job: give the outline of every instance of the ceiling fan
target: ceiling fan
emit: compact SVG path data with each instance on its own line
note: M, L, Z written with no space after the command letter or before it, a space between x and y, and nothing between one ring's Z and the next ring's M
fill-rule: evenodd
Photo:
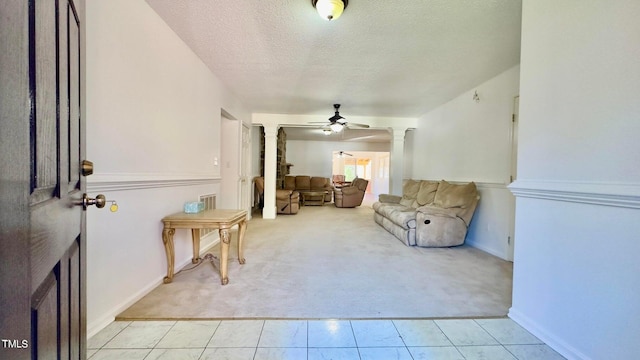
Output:
M344 152L345 151L339 151L338 156L339 157L344 157L345 155L349 156L353 156L352 154Z
M348 123L345 118L340 115L339 112L340 104L334 104L335 114L328 119L330 123L322 122L314 122L312 123L325 124L324 128L332 131L337 133L341 131L345 128L355 127L362 128L369 128L369 125L365 124L352 123Z

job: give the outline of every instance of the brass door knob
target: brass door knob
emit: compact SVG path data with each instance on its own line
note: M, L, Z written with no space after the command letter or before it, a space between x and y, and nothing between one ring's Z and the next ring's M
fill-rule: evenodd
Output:
M84 194L83 195L82 204L84 209L91 205L95 205L98 208L103 208L106 204L107 201L105 196L101 194L98 195L94 198L90 198L86 193Z

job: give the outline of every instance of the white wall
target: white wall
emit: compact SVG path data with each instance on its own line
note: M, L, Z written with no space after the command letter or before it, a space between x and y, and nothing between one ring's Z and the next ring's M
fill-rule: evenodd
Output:
M640 268L638 235L640 231L640 102L638 98L640 86L640 2L635 0L605 1L571 1L538 0L523 2L520 123L518 165L519 179L511 186L517 197L513 303L509 315L569 359L633 359L640 355Z
M219 192L220 168L213 165L213 157L220 157L220 114L223 107L236 118L250 121L250 115L207 68L168 27L143 0L87 0L87 130L87 158L95 162L95 174L88 178L88 190L92 196L101 191L111 200L117 200L120 209L117 213L91 208L87 215L87 296L88 334L92 334L113 320L114 316L161 282L166 272L166 261L161 236L161 217L182 210L183 202L197 200L198 195ZM179 230L175 236L177 266L191 258L190 233Z
M360 151L388 152L390 144L386 143L354 142L314 141L288 140L286 144L286 161L295 165L291 169L291 175L302 175L331 177L332 173L332 157L334 151L347 151L345 152Z
M304 175L330 177L334 174L333 169L333 153L337 151L344 151L359 157L358 152L363 152L362 157L366 156L372 158L372 176L367 190L377 196L379 193L387 193L389 188L389 178L377 178L379 157L384 153L388 154L390 143L370 142L351 142L317 141L287 140L287 162L295 164L291 169L291 175Z
M466 241L471 245L505 259L509 257L507 240L510 235L509 219L513 216L512 195L507 188L510 172L510 136L514 97L519 93L519 66L515 66L419 118L417 129L409 133L407 144L414 160L410 174L413 179L444 180L466 182L473 181L477 184L481 198L469 230ZM480 102L475 102L472 98L476 89L480 97Z
M504 183L509 181L510 158L510 142L511 116L513 112L513 102L519 91L519 66L515 66L426 114L419 119L418 126L413 132L413 152L414 156L413 169L413 177L496 183ZM476 89L480 97L480 102L475 102L472 98Z

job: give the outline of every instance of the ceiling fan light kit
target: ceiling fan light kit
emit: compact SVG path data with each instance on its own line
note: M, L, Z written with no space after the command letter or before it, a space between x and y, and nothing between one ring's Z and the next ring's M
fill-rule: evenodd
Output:
M336 122L333 123L329 125L329 126L331 130L332 131L336 133L341 132L343 129L343 124Z
M369 125L365 124L349 123L339 113L340 104L334 104L335 114L329 118L329 124L326 124L326 122L321 122L324 124L323 131L325 135L330 135L331 132L336 133L342 132L344 128L356 127L361 128L369 128ZM313 123L319 123L317 122L310 122Z
M316 9L319 15L325 20L330 21L339 18L348 4L348 0L311 0L312 4Z

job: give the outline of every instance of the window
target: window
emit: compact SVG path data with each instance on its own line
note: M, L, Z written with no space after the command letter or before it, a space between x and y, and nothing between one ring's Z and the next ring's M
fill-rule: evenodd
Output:
M371 179L371 160L368 158L358 158L353 157L349 158L344 158L344 169L345 181L353 181L356 177L368 179Z

